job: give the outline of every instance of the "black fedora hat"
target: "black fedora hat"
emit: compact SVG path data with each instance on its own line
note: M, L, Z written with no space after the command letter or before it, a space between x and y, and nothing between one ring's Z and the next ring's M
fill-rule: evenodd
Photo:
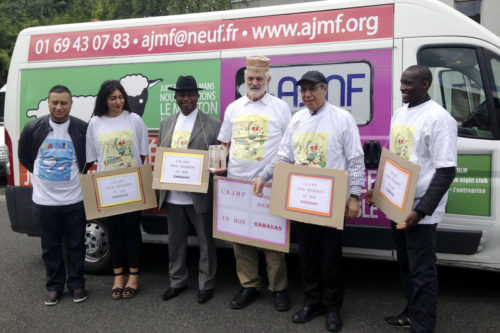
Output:
M199 88L197 87L197 83L194 77L190 75L186 76L179 76L176 83L176 87L170 87L167 89L174 91L180 91L203 90L203 88Z

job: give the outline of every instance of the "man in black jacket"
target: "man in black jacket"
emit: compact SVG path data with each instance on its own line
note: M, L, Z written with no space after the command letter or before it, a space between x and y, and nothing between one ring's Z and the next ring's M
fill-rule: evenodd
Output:
M187 288L188 274L189 270L186 262L188 230L190 223L194 228L198 238L200 250L197 303L206 303L212 298L215 285L216 265L217 267L215 244L212 235L212 191L212 177L209 183L209 189L207 193L196 193L159 190L159 208L164 207L166 211L168 227L169 270L170 285L161 298L166 301L176 297ZM221 125L221 121L203 113L197 106L199 97L199 89L195 78L190 75L185 76L179 76L175 88L169 86L169 90L175 91L174 97L181 112L163 119L160 126L158 138L158 147L164 147L182 149L208 150L210 145L218 144L217 138Z
M72 95L67 87L58 85L50 89L48 103L50 114L31 121L26 124L20 136L18 152L19 161L32 173L33 196L33 220L40 228L42 255L46 269L46 286L48 293L44 301L47 306L58 304L66 283L75 303L86 301L84 273L85 247L84 238L86 221L79 177L85 165L85 139L87 124L79 119L69 116L72 104ZM64 240L67 256L67 262L65 267L62 246Z

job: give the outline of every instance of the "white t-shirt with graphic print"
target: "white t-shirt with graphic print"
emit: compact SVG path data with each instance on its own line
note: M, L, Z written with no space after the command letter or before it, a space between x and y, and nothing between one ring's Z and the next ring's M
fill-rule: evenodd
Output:
M229 105L226 110L223 123L218 136L220 142L231 143L228 167L228 177L232 177L246 180L253 181L266 165L270 163L277 151L281 139L291 118L291 112L287 104L283 101L267 93L259 101L253 102L246 95L240 98Z
M171 144L171 148L187 149L196 118L198 113L198 109L196 109L187 116L179 112L172 136ZM180 205L189 205L193 203L190 193L186 192L176 191L168 191L165 199L168 203Z
M363 151L361 147L359 132L355 121L353 117L349 112L328 103L326 103L316 115L312 115L310 111L306 108L299 111L292 118L284 135L279 148L278 155L282 156L298 165L305 165L313 167L317 167L341 170L346 170L347 166L347 161L363 155Z
M437 168L457 167L457 123L448 112L432 99L422 104L411 108L406 105L396 111L391 120L391 127L390 150L410 161L420 165L420 170L417 185L414 208L426 192L429 186ZM418 224L432 224L439 223L444 215L448 192L443 197L433 214L422 219Z
M134 113L123 111L120 115L115 117L101 116L102 117L95 116L91 118L88 126L86 138L86 158L87 162L98 161L97 167L97 171L104 171L130 167L142 164L141 155L145 156L149 153L148 130L141 117Z
M34 170L32 178L33 190L32 198L33 202L40 205L51 206L68 205L76 203L83 200L79 178L80 172L74 146L68 131L70 120L60 124L56 123L49 119L49 124L52 129L41 145L34 163Z

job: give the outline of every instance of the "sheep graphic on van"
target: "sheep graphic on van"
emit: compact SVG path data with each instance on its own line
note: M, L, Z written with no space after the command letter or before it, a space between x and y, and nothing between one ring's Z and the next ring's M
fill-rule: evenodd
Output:
M160 78L152 80L141 74L128 74L119 80L126 92L129 98L128 101L132 112L136 113L142 117L144 113L146 104L148 97L148 89L154 87L155 85L164 80ZM74 95L72 98L73 103L71 111L71 115L79 118L87 122L90 120L94 108L96 96L91 95L83 96ZM37 118L49 114L48 102L48 98L45 98L38 103L38 109L27 109L27 117L32 118Z

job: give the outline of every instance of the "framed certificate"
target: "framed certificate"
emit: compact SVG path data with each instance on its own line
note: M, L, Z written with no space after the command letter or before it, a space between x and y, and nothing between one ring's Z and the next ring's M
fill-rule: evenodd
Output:
M156 193L152 188L152 168L150 164L139 166L109 171L99 172L83 175L80 179L85 210L87 219L92 219L99 218L157 207Z
M257 197L252 194L252 188L253 182L223 177L214 177L214 203L213 226L213 236L216 238L238 243L284 252L289 252L290 223L287 219L277 216L273 216L269 214L271 191L271 184L266 184L263 191L264 197Z
M381 155L378 172L373 191L373 200L376 206L385 213L386 217L401 225L412 210L414 201L420 166L414 163L408 161L396 154L384 148Z
M344 226L344 217L348 182L347 171L287 164L276 164L273 176L273 180L270 213L281 216L291 220L308 223L334 227L342 230Z
M315 176L292 173L290 172L289 177L286 204L286 210L307 213L315 215L331 217L333 202L334 177Z
M189 192L207 193L210 173L208 167L208 151L187 149L178 149L159 147L156 150L155 165L153 175L153 188L163 190L173 190Z
M139 202L143 200L143 191L140 177L139 170L132 171L123 174L104 176L100 176L94 175L94 179L96 184L96 192L98 200L98 208L116 206L135 202Z

